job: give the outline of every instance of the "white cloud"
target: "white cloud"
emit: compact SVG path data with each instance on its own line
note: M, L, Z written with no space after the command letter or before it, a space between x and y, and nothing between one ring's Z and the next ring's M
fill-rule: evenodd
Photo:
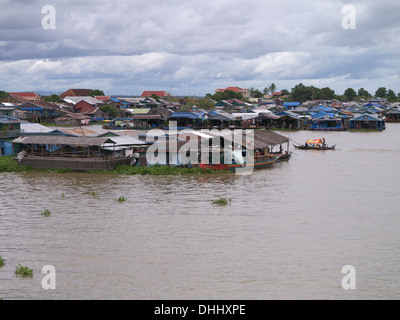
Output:
M273 82L288 88L297 81L311 83L331 83L333 89L368 83L372 86L379 82L398 91L398 78L393 77L400 72L398 53L400 48L398 37L400 30L400 5L397 0L383 2L353 0L357 12L357 30L344 30L341 26L342 8L348 1L229 0L205 0L200 2L192 0L147 1L129 0L114 2L99 0L82 1L78 0L58 1L54 5L57 12L57 29L50 31L41 29L42 7L48 3L44 0L14 1L0 0L7 3L0 12L0 80L7 90L17 91L35 87L39 83L50 90L62 90L81 85L97 88L103 85L112 93L125 88L132 95L135 88L162 89L173 86L176 95L191 90L202 93L213 92L216 87L233 85L261 88Z

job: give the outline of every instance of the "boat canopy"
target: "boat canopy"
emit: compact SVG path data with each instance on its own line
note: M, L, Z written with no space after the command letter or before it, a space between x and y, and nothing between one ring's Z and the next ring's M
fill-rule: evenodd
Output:
M321 144L323 143L322 139L310 139L305 143L310 144Z

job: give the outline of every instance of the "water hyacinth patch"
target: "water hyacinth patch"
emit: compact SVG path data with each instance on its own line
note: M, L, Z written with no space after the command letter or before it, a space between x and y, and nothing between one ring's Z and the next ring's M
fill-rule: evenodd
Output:
M45 211L41 213L42 216L49 217L51 215L51 211L50 211L46 209Z
M227 206L231 201L231 199L227 200L229 199L223 198L221 198L217 200L211 200L212 204L222 206Z
M126 197L122 196L117 199L115 200L118 201L120 203L126 202L128 199Z
M18 267L16 267L15 273L17 276L26 277L33 277L33 270L27 267L24 267L19 264L18 263Z

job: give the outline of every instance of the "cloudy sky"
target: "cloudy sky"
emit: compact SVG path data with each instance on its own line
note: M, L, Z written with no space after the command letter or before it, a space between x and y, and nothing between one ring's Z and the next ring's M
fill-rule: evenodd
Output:
M30 91L37 90L59 92L72 88L103 89L106 94L139 95L145 90L164 90L176 95L204 95L229 86L262 89L274 82L279 89L290 89L299 83L321 87L329 86L341 95L348 86L357 90L362 87L373 93L380 85L400 93L400 0L367 0L353 1L323 0L155 0L121 0L117 1L93 0L0 0L0 91ZM55 8L55 29L44 29L42 22L48 23L52 21L42 10L48 4ZM349 11L341 11L346 4L355 8L355 29L345 29L342 25L353 21Z

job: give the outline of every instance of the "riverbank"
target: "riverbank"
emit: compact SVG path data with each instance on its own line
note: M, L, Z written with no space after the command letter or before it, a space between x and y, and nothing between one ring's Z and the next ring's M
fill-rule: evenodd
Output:
M196 168L190 168L172 167L164 166L142 167L133 167L128 165L118 166L115 170L108 171L104 170L90 171L86 173L91 174L106 174L110 175L114 174L125 175L189 175L212 174L223 174L230 173L230 171ZM40 169L28 166L19 166L17 162L10 156L0 157L0 173L40 172L57 173L64 173L75 172L70 169L52 169L48 170Z

